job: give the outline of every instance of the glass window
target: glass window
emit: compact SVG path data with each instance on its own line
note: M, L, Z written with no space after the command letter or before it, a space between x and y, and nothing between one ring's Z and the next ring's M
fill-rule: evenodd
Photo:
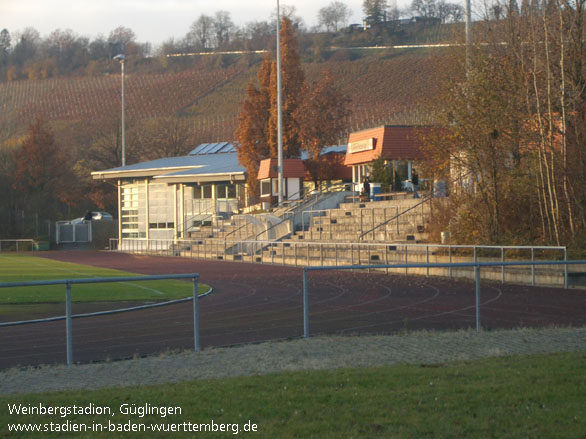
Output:
M268 178L267 180L262 180L261 183L261 196L266 196L271 195L271 182Z
M231 185L227 185L227 194L226 198L232 199L236 199L237 198L236 191L236 185L234 184L229 184Z
M203 188L203 198L206 199L211 199L212 197L212 185L204 185Z

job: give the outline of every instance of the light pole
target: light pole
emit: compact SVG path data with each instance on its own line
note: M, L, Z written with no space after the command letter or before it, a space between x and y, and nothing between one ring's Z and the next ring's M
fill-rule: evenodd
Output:
M121 120L122 142L122 167L126 166L126 154L125 131L125 80L124 73L125 55L119 54L112 58L120 61L121 69Z
M277 95L278 129L278 202L280 206L283 202L283 154L282 131L282 108L281 61L280 38L280 9L279 0L277 0Z

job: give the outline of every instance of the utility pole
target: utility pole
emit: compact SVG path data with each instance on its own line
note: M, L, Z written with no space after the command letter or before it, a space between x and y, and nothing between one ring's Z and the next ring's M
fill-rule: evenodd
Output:
M471 65L471 43L472 45L471 38L471 0L466 0L465 15L465 32L466 54L466 71L468 75Z
M277 0L277 97L278 129L278 202L280 206L283 202L283 153L282 130L282 91L281 60L280 35L280 7L279 0Z

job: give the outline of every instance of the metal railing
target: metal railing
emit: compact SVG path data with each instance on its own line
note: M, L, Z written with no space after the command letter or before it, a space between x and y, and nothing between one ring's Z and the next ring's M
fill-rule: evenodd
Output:
M413 274L454 278L473 278L472 271L448 266L420 268L416 269L405 267L403 271L396 268L392 269L386 266L393 263L412 264L422 263L429 264L437 263L446 264L487 262L496 263L501 269L483 270L483 278L488 280L535 285L562 286L567 287L569 274L566 269L562 271L554 268L536 270L534 265L526 270L506 269L507 265L502 263L523 259L535 262L546 259L568 260L567 247L525 246L489 246L422 244L406 244L339 242L331 243L304 241L297 242L293 241L251 240L234 241L218 240L208 241L174 240L137 240L124 240L123 247L117 250L133 253L206 259L227 260L266 264L275 264L299 267L308 266L352 266L369 265L387 273L402 274ZM116 249L117 241L111 240L111 250Z
M73 361L72 332L71 289L71 285L120 282L129 282L159 280L174 279L193 279L193 304L194 326L194 349L197 351L201 350L199 338L199 312L198 285L199 273L190 273L188 274L154 275L148 276L129 276L106 278L74 279L50 280L46 280L23 282L16 282L0 283L0 288L28 287L33 286L65 285L66 291L65 297L66 311L66 341L67 363L68 366L72 365Z
M371 229L363 232L359 235L359 240L361 240L366 236L371 233L372 233L374 240L374 234L376 230L386 225L396 219L398 225L400 217L401 217L418 208L421 207L421 221L423 226L425 223L425 203L429 202L431 207L431 201L433 198L433 191L431 193L423 197L420 202L408 208L401 212L399 212L394 216L388 219L383 220L382 222L377 225L373 225ZM386 234L386 228L385 230L385 236Z
M372 240L376 239L374 230L379 227L374 225L382 212L383 221L385 225L390 223L395 220L393 233L398 235L402 232L399 218L403 215L399 213L400 206L388 206L384 207L378 207L362 208L358 210L359 214L358 218L360 219L359 230L361 231L367 226L372 226L368 233L372 233ZM304 231L309 231L310 239L314 238L314 227L319 226L315 232L322 240L324 230L323 223L319 219L319 224L315 224L315 218L320 218L327 217L328 231L328 239L333 240L334 230L342 227L345 223L338 224L338 217L332 223L332 213L333 209L326 209L324 210L308 210L302 212L302 222ZM356 218L355 211L347 210L350 215L346 214L346 217L350 216ZM386 227L384 233L385 241L388 236L388 231ZM358 232L358 238L361 239L366 234ZM424 222L424 213L422 208L421 217L422 215L422 225ZM305 215L308 216L306 224ZM355 233L353 238L357 237Z
M381 266L377 265L347 266L304 267L303 274L303 308L304 338L309 338L309 302L308 271L315 271L338 270L368 270L373 268L400 269L426 268L428 270L431 268L472 268L474 272L475 286L475 313L476 331L480 332L482 328L481 323L481 290L480 286L481 278L481 268L497 266L531 266L534 272L535 266L546 265L563 265L566 274L568 270L568 265L582 265L586 264L586 260L578 261L566 261L529 261L507 262L481 262L461 263L431 264L427 263L415 264L392 264Z

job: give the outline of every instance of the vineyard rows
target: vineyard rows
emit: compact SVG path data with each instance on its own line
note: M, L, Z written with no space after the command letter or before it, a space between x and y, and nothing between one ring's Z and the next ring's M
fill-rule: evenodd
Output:
M21 81L0 84L0 107L3 117L12 114L20 121L31 121L38 117L48 120L90 120L103 118L119 112L121 100L120 75L109 75L98 77L63 78ZM129 117L148 118L167 116L175 114L235 75L239 72L236 67L212 71L201 69L169 74L135 76L127 73L125 80L126 94L126 109Z
M359 60L306 64L304 68L309 81L318 81L324 69L330 70L335 76L338 86L351 100L351 116L348 132L384 124L411 124L430 123L431 119L421 104L437 96L442 82L452 76L455 70L441 54L390 53L386 58L368 58ZM233 66L214 70L203 69L156 75L126 75L126 107L129 118L138 119L180 115L190 120L194 142L233 141L241 102L244 98L246 86L255 76L257 67ZM28 124L40 115L44 120L80 121L116 117L120 114L120 75L110 75L98 77L64 78L30 81L22 81L0 84L0 120L10 118Z

